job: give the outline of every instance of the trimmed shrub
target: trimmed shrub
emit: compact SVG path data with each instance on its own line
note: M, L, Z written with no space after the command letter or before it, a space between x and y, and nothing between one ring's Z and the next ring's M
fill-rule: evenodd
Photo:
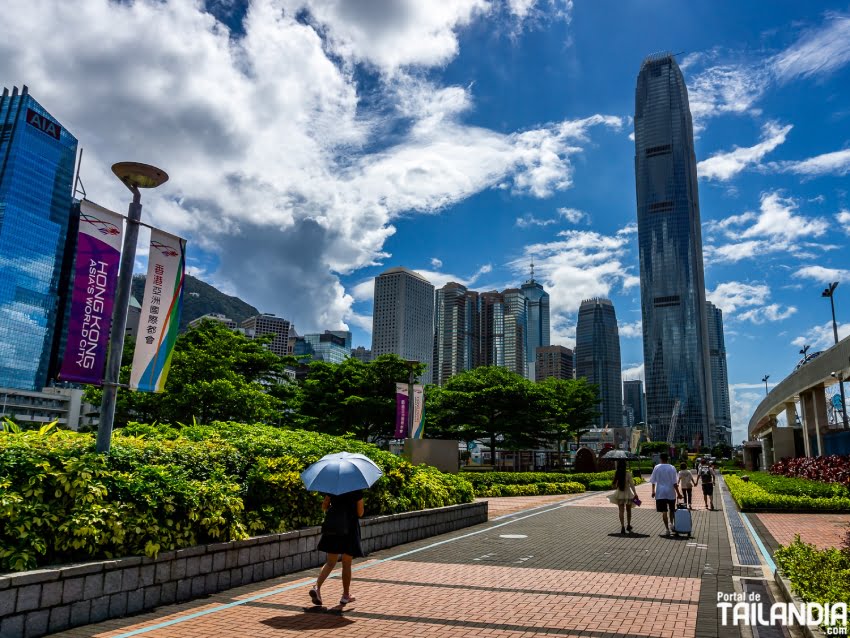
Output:
M758 473L750 474L750 479L747 483L738 476L728 475L725 480L732 496L740 508L745 511L767 510L815 511L813 512L830 511L841 512L850 511L850 498L838 496L824 497L816 497L783 493L772 493L761 484L762 479ZM775 483L771 487L777 489Z
M770 467L769 473L789 477L796 477L829 483L840 483L850 490L850 456L832 455L831 456L809 457L801 457L781 460Z
M394 455L359 441L296 430L291 431L260 425L217 423L181 428L133 424L115 434L109 456L94 453L94 435L63 431L49 433L0 431L0 570L24 570L47 564L131 555L155 556L160 552L199 544L244 538L250 535L284 531L321 522L321 497L304 489L299 472L325 454L342 451L365 453L381 467L385 475L365 494L366 514L385 514L472 501L473 486L461 477L442 473L432 467L414 466Z
M497 484L487 485L475 488L475 496L485 498L517 496L553 495L568 494L572 494L584 492L585 488L582 484L573 482L565 482L553 483L522 484Z
M821 603L844 603L850 608L850 553L837 549L818 550L814 545L801 542L798 534L789 546L780 546L774 554L775 562L781 571L789 580L795 593L806 602Z

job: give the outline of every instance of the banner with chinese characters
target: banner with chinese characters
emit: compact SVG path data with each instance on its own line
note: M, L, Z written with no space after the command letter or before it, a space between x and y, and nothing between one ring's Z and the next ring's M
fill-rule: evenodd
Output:
M80 203L80 221L78 234L73 287L69 315L67 340L59 374L60 380L101 385L108 344L120 258L123 230L123 216L85 200Z
M170 365L173 349L178 333L183 291L185 262L185 240L152 228L148 261L148 268L130 380L131 389L152 392L163 392Z
M424 385L414 385L413 390L413 421L411 425L412 432L409 433L410 438L423 438L424 430Z
M408 412L409 408L408 393L408 384L404 383L396 383L396 420L394 438L399 439L407 438L408 432Z

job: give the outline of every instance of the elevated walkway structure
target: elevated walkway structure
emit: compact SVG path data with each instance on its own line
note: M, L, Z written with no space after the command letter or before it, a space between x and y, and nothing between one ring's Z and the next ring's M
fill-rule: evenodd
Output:
M749 422L748 433L750 441L744 448L748 467L767 466L784 457L804 456L817 456L836 453L850 454L850 431L844 430L840 417L838 423L828 424L826 389L841 379L850 379L850 337L848 337L801 366L776 385L756 408ZM787 427L778 427L777 416L784 412L787 417ZM798 400L801 406L800 425L797 426L796 404ZM752 445L751 441L761 441L761 452Z

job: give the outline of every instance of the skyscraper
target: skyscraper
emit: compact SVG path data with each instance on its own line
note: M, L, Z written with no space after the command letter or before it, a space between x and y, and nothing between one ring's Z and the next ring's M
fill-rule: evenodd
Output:
M72 200L72 186L77 140L28 94L25 85L22 91L4 89L0 99L0 344L0 386L26 390L40 390L46 385L51 353L59 322L57 303Z
M573 351L563 346L555 345L541 346L536 349L536 359L535 364L536 368L535 379L538 383L552 377L559 379L572 379L574 374L573 360L574 358Z
M268 347L273 352L279 356L285 356L291 353L289 345L290 337L295 335L294 328L290 322L273 314L267 313L263 313L246 319L242 321L241 326L245 331L246 335L252 338L268 334L274 335L272 340Z
M433 382L441 385L454 375L481 365L480 341L479 294L456 282L450 282L436 291L435 313L434 362Z
M501 294L504 300L504 345L505 361L504 366L510 370L524 377L528 377L528 362L526 354L527 340L528 300L520 289L513 288L504 290Z
M639 380L629 380L623 382L624 393L624 405L631 408L635 425L639 423L645 423L645 405L643 387L643 381Z
M396 267L386 271L375 278L373 319L372 357L393 353L405 359L415 360L427 365L420 380L424 383L432 383L434 343L434 286L419 274L402 267Z
M528 302L527 315L526 358L528 363L527 367L530 379L534 380L536 373L536 356L537 348L550 345L549 296L540 283L534 280L533 264L532 263L531 278L522 285L521 289Z
M310 355L312 361L323 361L327 363L340 364L352 355L350 347L346 347L346 338L343 331L326 331L322 334L316 333L306 334L302 336L295 337L293 345L292 354L296 356Z
M618 328L614 306L609 299L593 298L582 302L579 311L576 332L576 377L586 377L590 383L599 385L601 415L597 418L597 424L601 427L621 427L623 419L621 361Z
M674 439L694 445L712 445L714 417L711 384L698 190L691 115L684 78L672 54L660 54L645 58L637 80L635 115L635 157L637 212L647 411L647 423L654 440L665 440L677 399L679 416Z
M731 446L732 436L731 411L729 393L724 333L723 326L722 311L710 302L706 302L707 309L709 340L709 350L711 365L711 385L713 397L716 436L714 443L723 442Z

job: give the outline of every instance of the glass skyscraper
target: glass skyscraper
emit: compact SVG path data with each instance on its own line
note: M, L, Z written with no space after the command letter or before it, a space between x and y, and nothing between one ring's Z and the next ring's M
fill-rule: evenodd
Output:
M16 86L11 92L4 88L0 101L0 386L28 390L41 390L47 383L51 352L58 325L58 301L63 258L67 238L72 199L72 186L77 140L29 95L26 86L20 93Z
M522 292L528 301L527 316L526 351L527 368L530 378L534 381L536 374L536 352L538 347L550 346L549 296L540 283L534 280L532 267L532 274L530 280L526 281L521 287Z
M686 85L680 70L672 54L658 54L644 59L637 81L635 107L635 165L647 414L647 422L653 440L666 440L674 408L678 399L678 421L673 441L684 441L693 446L712 445L714 424L697 176L691 116Z
M600 416L596 420L598 427L621 427L623 422L622 378L619 336L615 310L611 301L607 299L594 298L582 302L579 311L577 324L575 353L576 361L576 377L586 377L590 383L599 385L600 402L599 407Z
M456 282L449 282L436 291L435 313L434 362L433 382L441 385L454 375L481 365L479 294Z
M731 423L731 414L726 357L725 342L723 326L722 311L710 302L706 302L707 309L709 340L709 350L711 365L711 382L716 430L716 435L714 443L724 442L730 445L732 440Z
M624 406L631 408L635 426L637 423L645 423L645 416L643 383L640 379L624 381L623 384Z

